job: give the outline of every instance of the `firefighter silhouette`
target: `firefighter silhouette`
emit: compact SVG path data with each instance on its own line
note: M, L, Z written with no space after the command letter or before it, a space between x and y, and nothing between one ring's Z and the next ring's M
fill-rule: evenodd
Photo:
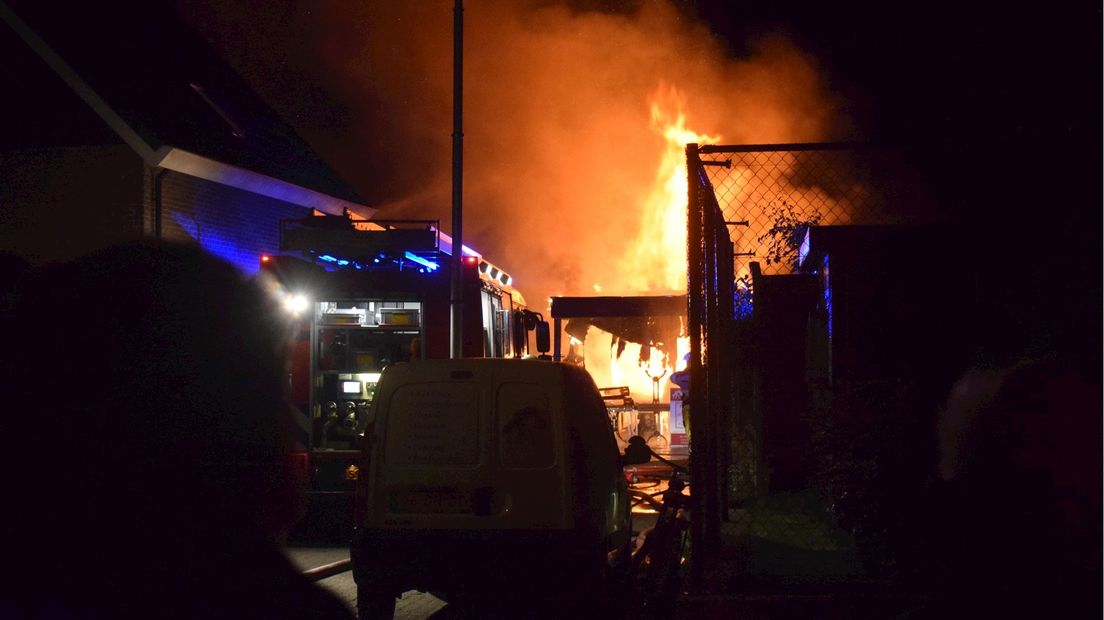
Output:
M639 412L638 417L637 434L644 439L648 446L654 450L666 449L668 445L668 439L660 433L656 412Z

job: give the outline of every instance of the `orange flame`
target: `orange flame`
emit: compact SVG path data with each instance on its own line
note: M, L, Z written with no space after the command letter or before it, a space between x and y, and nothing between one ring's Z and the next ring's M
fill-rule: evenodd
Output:
M652 187L643 201L639 233L621 260L620 269L628 293L660 294L685 292L686 288L686 250L687 182L684 146L689 143L718 143L721 137L695 132L687 127L686 96L674 86L662 85L650 96L651 130L662 139L662 151ZM653 347L648 360L640 361L640 344L628 344L620 357L612 355L611 338L604 334L599 338L587 338L586 355L589 360L600 360L610 356L609 376L603 377L595 364L589 367L599 385L627 385L637 402L651 402L655 388L661 402L669 401L670 373L686 369L684 358L689 349L689 338L679 338L674 351L661 352Z
M681 292L686 290L686 243L687 181L685 159L685 144L690 143L717 143L721 137L698 133L686 127L686 99L682 92L671 86L661 85L650 98L652 131L663 138L663 150L653 186L643 204L640 230L634 243L630 246L620 265L630 291L663 292Z
M660 403L668 403L670 395L672 367L674 371L685 370L687 365L684 359L689 351L689 338L679 337L674 350L667 355L655 348L651 349L647 362L639 361L641 345L629 342L620 356L615 356L612 335L592 328L585 342L584 356L588 360L587 369L600 387L627 386L637 403L652 403L654 387ZM608 357L610 362L606 368L601 364ZM659 377L658 381L653 382L653 377Z

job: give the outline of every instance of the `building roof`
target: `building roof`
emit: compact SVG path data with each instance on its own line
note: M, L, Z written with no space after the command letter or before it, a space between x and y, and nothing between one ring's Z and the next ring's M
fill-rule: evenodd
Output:
M687 295L635 296L585 296L577 297L559 296L551 298L551 315L555 318L634 317L685 316L687 311Z
M551 316L558 322L563 319L570 319L565 326L566 333L580 340L585 340L588 326L593 326L612 335L618 339L643 345L653 344L664 347L673 352L676 347L674 339L683 334L683 318L687 312L687 294L676 295L634 296L584 296L578 297L560 296L551 298Z
M339 213L346 208L368 218L375 211L361 204L359 198L269 106L181 19L168 2L72 3L53 0L0 0L0 17L99 118L150 166L159 166L327 212ZM38 104L48 107L56 102L46 101Z

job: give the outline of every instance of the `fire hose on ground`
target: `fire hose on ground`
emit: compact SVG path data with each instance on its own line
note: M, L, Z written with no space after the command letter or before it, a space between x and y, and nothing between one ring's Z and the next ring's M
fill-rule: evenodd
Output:
M303 575L307 577L312 582L321 580L351 570L351 560L347 558L332 563L316 567L303 571Z

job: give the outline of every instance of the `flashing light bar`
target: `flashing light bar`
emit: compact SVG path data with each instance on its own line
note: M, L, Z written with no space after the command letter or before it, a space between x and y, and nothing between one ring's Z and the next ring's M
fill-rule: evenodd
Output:
M511 276L495 266L483 260L481 254L467 245L462 245L463 263L470 265L477 265L482 278L509 287L512 283ZM439 263L407 250L403 252L403 257L421 266L422 273L437 271L440 267ZM365 268L360 263L336 257L329 254L317 254L316 259L343 267L351 265L357 269ZM441 241L440 249L443 253L451 255L452 251L452 240L450 236L438 230ZM383 252L372 259L372 264L379 264L388 258ZM268 255L261 255L262 264L270 262L272 257Z
M441 251L451 256L453 244L451 236L448 235L439 230L437 231L441 241L440 246ZM462 246L463 257L474 257L481 258L482 254L466 245Z
M350 260L336 258L328 254L324 254L317 257L323 261L335 263L339 266L346 266L350 264Z
M438 269L439 265L432 261L414 254L409 251L405 251L404 256L408 259L425 267L432 271Z

